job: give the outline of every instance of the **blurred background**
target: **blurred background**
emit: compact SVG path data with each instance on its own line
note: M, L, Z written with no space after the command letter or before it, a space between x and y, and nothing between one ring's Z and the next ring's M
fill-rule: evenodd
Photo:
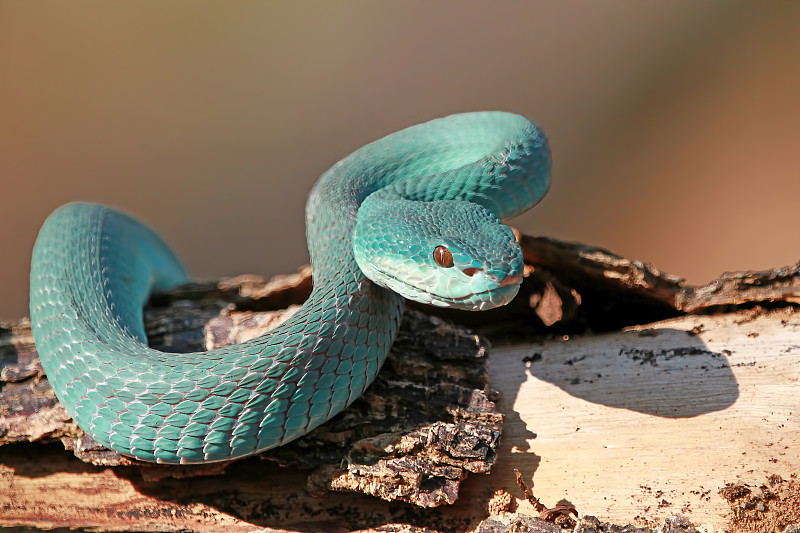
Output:
M726 270L762 269L794 263L800 258L797 221L800 193L800 3L676 0L665 2L614 1L427 1L208 2L200 0L163 2L0 2L0 318L11 319L26 315L30 249L43 219L58 205L77 199L119 207L151 224L171 243L195 277L287 273L307 261L303 217L304 199L319 174L362 144L409 125L455 112L491 109L515 111L537 122L550 137L554 160L552 191L538 207L512 222L525 232L590 243L644 261L700 284Z

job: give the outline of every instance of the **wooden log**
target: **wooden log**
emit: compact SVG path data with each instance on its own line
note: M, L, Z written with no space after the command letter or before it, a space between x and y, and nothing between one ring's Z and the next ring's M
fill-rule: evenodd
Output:
M759 498L766 511L753 520L777 525L787 521L767 515L796 494L790 473L798 465L789 451L799 443L793 437L792 413L797 413L797 337L798 267L730 274L705 287L691 287L653 267L586 245L520 236L526 259L526 278L519 296L510 306L484 313L433 311L449 320L470 325L500 344L489 356L492 387L501 390L506 426L498 448L502 416L491 402L497 397L485 386L487 345L481 337L422 312L407 311L402 333L387 364L364 398L335 420L294 444L253 459L207 467L168 467L140 464L102 449L80 432L56 401L41 372L26 320L0 327L0 520L0 526L89 527L98 530L144 530L243 531L258 527L328 530L432 528L439 531L464 531L488 516L518 507L528 515L536 514L516 482L515 469L534 482L531 494L551 508L558 504L620 523L667 527L664 517L677 512L708 528L728 527L726 514ZM270 282L251 275L215 283L192 284L154 297L145 315L151 345L175 351L189 351L242 341L274 325L306 298L311 288L310 267ZM768 494L758 490L768 477L790 480ZM492 522L494 529L528 522L511 519ZM612 526L582 521L584 531ZM739 307L762 304L770 308L738 312ZM719 314L686 316L686 312ZM63 451L66 445L80 460Z

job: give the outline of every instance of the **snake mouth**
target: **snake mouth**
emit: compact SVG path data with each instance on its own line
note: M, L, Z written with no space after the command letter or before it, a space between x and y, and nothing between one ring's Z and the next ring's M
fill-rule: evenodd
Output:
M513 284L500 287L490 290L474 293L461 298L444 298L436 296L441 299L431 301L431 305L442 307L449 307L471 311L482 311L491 309L505 305L511 302L518 292L520 284Z
M381 274L406 290L399 290L394 286L382 285L388 289L394 291L406 298L437 307L474 311L481 311L496 308L510 303L519 291L522 278L521 274L508 275L500 282L493 276L487 276L487 279L494 283L495 287L455 297L424 290L383 270L378 270Z
M468 310L481 311L503 306L511 302L517 294L521 283L505 284L496 289L490 291L486 291L482 293L477 293L473 296L489 295L489 299L481 300L478 305L467 308Z

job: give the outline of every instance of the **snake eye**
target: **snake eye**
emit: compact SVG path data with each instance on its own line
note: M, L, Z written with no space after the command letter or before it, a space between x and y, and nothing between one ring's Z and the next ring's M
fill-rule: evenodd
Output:
M452 253L448 250L449 249L441 244L434 249L433 256L435 262L440 266L446 268L451 268L454 264Z

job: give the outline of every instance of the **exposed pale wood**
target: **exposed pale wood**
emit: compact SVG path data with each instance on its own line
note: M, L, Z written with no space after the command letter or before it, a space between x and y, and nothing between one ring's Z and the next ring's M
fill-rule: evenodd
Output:
M678 512L710 530L727 528L731 508L718 491L728 483L745 483L759 487L773 473L787 479L800 469L800 311L789 308L775 311L748 310L725 315L685 317L611 334L569 338L492 350L490 374L493 385L504 395L499 405L506 415L501 455L490 481L514 493L513 468L533 477L535 495L544 503L551 506L564 498L579 510L619 524L634 521L646 526Z

